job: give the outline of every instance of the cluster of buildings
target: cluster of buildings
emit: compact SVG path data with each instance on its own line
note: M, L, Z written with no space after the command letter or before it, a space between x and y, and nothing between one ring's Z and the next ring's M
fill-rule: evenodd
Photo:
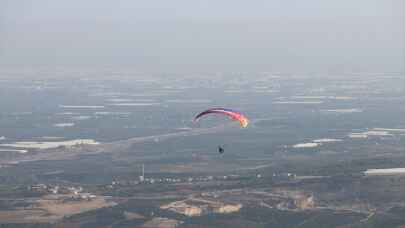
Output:
M138 180L114 180L109 186L108 184L108 188L112 188L115 186L126 186L130 185L147 184L152 184L175 183L184 183L203 182L207 182L217 180L237 180L242 178L244 178L239 175L234 175L212 176L198 176L177 178L173 177L165 177L147 178L143 175L141 175ZM258 179L262 178L261 174L257 174L254 178Z
M143 184L151 184L174 183L183 183L202 182L206 182L216 180L237 180L243 178L242 176L233 174L229 175L217 176L199 176L181 177L183 178L175 177L155 177L157 178L149 177L150 178L145 177L145 167L146 166L142 165L141 175L139 176L138 180L114 180L111 184L106 187L110 188L114 188L114 186L123 186ZM257 178L262 178L262 174L258 174L254 177Z
M112 181L111 185L107 187L112 188L119 185L122 186L132 185L145 184L153 184L172 183L199 182L215 180L213 176L201 177L197 177L177 178L168 177L156 178L145 178L144 176L140 176L138 180L118 180Z
M32 185L28 187L29 192L30 191L48 194L69 195L74 198L77 199L85 199L89 200L97 197L95 195L87 192L83 192L83 188L80 186L76 187L72 186L61 186L57 185L53 186L54 185L39 184L35 184L37 185Z

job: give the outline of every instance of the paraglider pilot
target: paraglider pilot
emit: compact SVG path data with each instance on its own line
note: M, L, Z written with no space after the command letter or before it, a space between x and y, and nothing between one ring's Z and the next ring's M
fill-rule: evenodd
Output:
M218 152L221 154L225 153L224 152L224 148L220 146L218 146Z

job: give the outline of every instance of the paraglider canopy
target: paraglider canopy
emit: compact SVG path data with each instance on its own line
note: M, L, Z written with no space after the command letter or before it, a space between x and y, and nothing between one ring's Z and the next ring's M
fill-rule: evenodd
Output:
M194 118L194 122L196 122L201 118L206 115L211 114L222 114L230 117L234 120L238 121L239 122L241 127L244 128L246 128L249 122L249 120L241 113L230 109L220 108L213 108L204 111L200 113Z

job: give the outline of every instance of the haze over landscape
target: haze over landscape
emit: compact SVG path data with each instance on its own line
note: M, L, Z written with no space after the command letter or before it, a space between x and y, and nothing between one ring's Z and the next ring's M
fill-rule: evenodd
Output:
M288 72L349 71L403 71L405 59L404 2L393 0L383 1L375 0L341 1L327 2L320 0L298 1L262 1L248 2L239 0L211 1L118 1L60 1L40 0L36 2L3 0L0 8L1 56L0 63L20 64L61 65L69 64L80 65L126 65L139 70L158 72L169 72L262 71L270 70Z
M0 0L0 227L187 227L259 227L318 228L405 227L405 150L405 2L392 0L324 1L181 1L50 1ZM250 120L245 129L229 117L214 114L205 116L197 122L192 120L197 114L212 107L224 107L239 111Z

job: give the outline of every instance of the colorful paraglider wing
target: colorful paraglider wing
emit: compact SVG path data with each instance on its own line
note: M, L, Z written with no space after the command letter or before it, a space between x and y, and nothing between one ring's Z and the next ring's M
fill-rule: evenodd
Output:
M195 122L199 120L202 117L208 114L213 114L211 113L217 114L221 114L226 115L239 122L242 128L248 127L247 126L249 122L247 118L242 114L236 111L230 110L232 109L216 108L212 108L214 109L209 109L198 114L194 119Z

